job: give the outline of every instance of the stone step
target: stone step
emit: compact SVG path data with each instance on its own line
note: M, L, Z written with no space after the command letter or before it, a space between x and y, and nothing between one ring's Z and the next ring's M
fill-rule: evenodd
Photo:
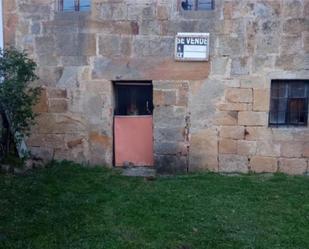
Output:
M122 171L122 175L126 176L137 177L147 177L145 178L151 177L155 177L156 175L156 170L154 168L144 167L127 167L129 168L124 168Z

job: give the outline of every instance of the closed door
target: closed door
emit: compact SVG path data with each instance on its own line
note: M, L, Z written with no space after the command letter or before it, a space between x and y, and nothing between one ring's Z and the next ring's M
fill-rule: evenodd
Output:
M152 86L151 82L117 82L115 85L115 108L114 127L115 161L115 165L119 167L126 166L153 166L154 162L153 155L153 125L152 112L153 108L152 99Z

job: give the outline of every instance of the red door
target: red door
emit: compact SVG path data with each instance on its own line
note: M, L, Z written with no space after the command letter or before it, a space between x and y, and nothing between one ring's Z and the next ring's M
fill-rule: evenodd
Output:
M152 86L151 82L116 82L115 87L115 115L114 122L115 166L119 167L128 165L137 166L154 166L153 151L153 123L152 112L153 108L152 99Z
M153 166L153 137L152 116L115 116L115 157L116 166L132 165L137 166Z

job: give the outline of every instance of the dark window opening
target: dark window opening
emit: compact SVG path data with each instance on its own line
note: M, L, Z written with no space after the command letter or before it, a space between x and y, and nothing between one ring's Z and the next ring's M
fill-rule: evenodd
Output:
M153 109L153 98L152 96L153 90L151 82L142 82L138 83L132 82L115 82L115 115L122 115L126 116L133 115L152 115Z
M76 12L89 11L91 7L91 0L59 0L58 9L62 12Z
M288 125L295 126L307 126L308 120L309 81L309 80L273 80L271 84L271 99L270 103L269 124L271 126L284 126Z
M194 10L192 11L203 10L210 10L214 9L214 0L182 0L181 5L182 9L187 11Z

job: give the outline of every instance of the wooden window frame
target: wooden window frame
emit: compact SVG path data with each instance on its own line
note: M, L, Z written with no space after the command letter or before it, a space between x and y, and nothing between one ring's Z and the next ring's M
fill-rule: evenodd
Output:
M65 10L64 7L64 1L66 0L58 0L58 11L61 12L80 12L81 10L81 3L80 5L81 0L74 0L74 9L70 11L69 10Z
M299 126L306 127L308 126L309 92L309 80L273 80L271 83L270 106L269 117L269 127L286 127L290 126L297 127ZM304 90L304 97L298 97L292 96L291 91L292 93L295 83L303 84ZM285 89L287 95L283 97L274 97L273 91L280 91L277 89ZM301 104L303 106L302 110L297 112L293 112L291 107L293 103ZM293 123L292 116L298 113L300 120L301 114L303 117L303 122L298 121ZM280 122L279 117L280 113L284 115L284 120ZM282 105L285 109L280 110L280 99ZM273 104L277 102L277 108L275 108ZM272 116L276 121L278 122L272 122Z
M184 11L209 11L214 10L215 2L215 0L210 0L211 8L207 9L199 9L198 7L200 3L198 2L201 0L193 0L193 3L190 9L185 9L182 7L182 3L186 1L187 1L187 4L189 4L188 1L190 0L180 0L179 3L180 8Z

